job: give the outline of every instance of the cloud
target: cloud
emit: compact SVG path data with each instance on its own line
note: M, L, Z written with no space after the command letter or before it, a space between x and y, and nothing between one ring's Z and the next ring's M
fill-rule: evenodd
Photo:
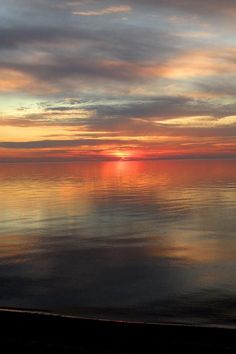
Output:
M131 6L127 5L122 5L118 6L112 6L101 9L94 11L76 11L72 12L73 15L86 16L98 16L115 14L120 13L126 13L131 11L132 10Z
M236 52L235 48L224 46L218 46L217 48L205 50L190 50L180 54L180 55L170 59L168 62L165 71L165 66L163 69L163 75L174 78L182 78L182 79L194 77L206 77L213 76L221 74L235 74L236 67L236 63L235 58Z
M217 119L216 117L212 116L191 116L187 117L181 117L168 119L162 120L164 121L158 120L157 123L159 124L170 125L174 126L183 127L182 126L190 128L209 128L218 127L231 126L235 126L236 128L236 116L230 116L222 117Z
M34 45L38 44L55 42L72 39L87 39L91 38L90 34L86 31L81 29L76 30L72 28L61 28L58 26L50 26L30 25L25 24L19 25L18 24L12 27L5 26L1 26L0 31L0 48L5 49L12 49L19 47L20 45L24 45L30 44Z
M137 96L136 99L131 100L127 99L124 103L110 104L105 105L100 103L87 105L87 109L90 109L96 112L98 117L122 118L143 118L141 119L158 118L162 119L173 118L184 116L189 117L190 115L195 116L207 116L211 115L217 119L217 117L228 116L233 116L236 112L236 104L225 104L212 100L207 100L190 98L187 96L153 96L148 97Z
M236 104L223 103L213 100L196 99L185 96L138 96L124 97L120 96L117 100L111 97L100 96L91 100L73 98L56 101L46 101L37 108L35 112L27 113L21 113L21 118L12 117L1 119L0 124L6 124L14 126L35 126L39 125L52 126L77 127L94 131L109 131L118 132L131 129L135 132L141 130L147 134L152 134L153 130L153 124L159 122L162 124L166 120L166 125L177 126L179 121L183 127L187 125L187 118L190 125L194 123L204 125L202 124L207 118L208 124L212 127L221 125L223 126L233 124L236 113ZM225 118L224 125L221 119Z
M82 140L76 139L78 140L43 140L37 141L15 142L0 142L0 147L10 149L26 149L45 148L49 148L66 147L91 146L112 145L132 143L137 142L135 139L133 141L131 140L111 139L113 140L101 139L80 139Z
M91 90L94 85L98 87L97 81L104 80L111 82L115 90L117 83L126 83L128 87L133 83L153 76L152 65L149 60L155 55L159 65L171 55L177 53L179 49L175 47L175 38L169 33L158 33L152 29L140 28L132 25L128 29L116 24L111 27L101 27L95 30L91 25L91 29L80 23L76 28L71 25L65 28L55 27L45 27L24 25L10 28L0 27L0 66L6 70L16 71L22 75L27 75L51 85L52 89L57 91L74 90L78 87L82 88L86 86ZM99 86L106 88L105 84Z
M193 0L129 0L133 3L137 3L141 5L150 6L154 8L158 8L171 9L180 12L185 12L190 13L194 15L200 15L205 17L218 16L222 15L229 16L235 15L236 5L234 0L207 0L209 1L201 0L197 0L199 1Z
M53 93L57 92L57 89L46 82L36 78L29 74L30 73L20 71L13 68L12 69L6 68L0 68L0 92L13 92L17 91L22 92L22 91L30 93L40 93L42 92Z
M159 37L156 52L159 48L161 53L155 58L150 59L146 58L135 49L133 55L136 53L138 57L126 55L129 51L129 43L131 52L136 47L136 43L131 43L132 36L124 41L124 46L118 49L118 43L122 43L120 37L116 37L117 43L113 44L109 40L104 47L103 41L97 43L99 56L100 57L86 56L92 49L94 41L90 39L91 44L83 50L76 52L72 52L68 55L61 51L40 56L34 63L33 57L28 61L19 55L17 62L11 59L2 57L0 64L4 69L21 73L21 75L28 75L48 84L55 90L76 89L78 85L82 88L87 86L90 90L101 82L105 89L109 82L115 87L121 83L125 83L130 87L139 82L144 88L149 86L158 80L166 80L166 86L171 82L179 81L178 88L184 90L185 85L191 85L193 91L197 89L201 92L201 87L205 87L204 92L207 93L206 87L211 85L211 79L214 83L215 78L220 77L234 76L236 67L235 58L235 49L230 47L220 46L214 49L188 50L178 50L174 46L169 48L162 43ZM146 46L151 47L153 38ZM214 90L214 88L209 90L209 96ZM163 42L168 38L164 35ZM123 55L123 59L118 57Z

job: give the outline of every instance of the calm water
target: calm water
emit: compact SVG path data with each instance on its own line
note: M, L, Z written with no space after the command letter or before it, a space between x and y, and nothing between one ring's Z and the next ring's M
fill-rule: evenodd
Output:
M0 166L0 306L46 309L67 313L122 319L236 325L236 160L222 161L181 161L78 163L52 164L4 164Z

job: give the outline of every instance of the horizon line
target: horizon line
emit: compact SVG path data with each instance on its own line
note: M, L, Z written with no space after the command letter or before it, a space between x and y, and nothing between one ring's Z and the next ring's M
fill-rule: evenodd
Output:
M130 159L126 158L100 159L63 159L53 160L55 159L49 160L40 159L36 160L29 159L21 160L23 159L15 160L0 160L0 164L6 164L37 163L79 163L84 162L82 163L91 162L97 163L112 162L137 162L160 161L165 161L188 160L235 160L236 156L215 156L217 157L212 156L198 157L180 156L182 157L170 157L142 158Z

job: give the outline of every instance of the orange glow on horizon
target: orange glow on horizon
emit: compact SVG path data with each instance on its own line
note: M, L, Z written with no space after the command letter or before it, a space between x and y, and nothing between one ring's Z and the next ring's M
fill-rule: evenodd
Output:
M131 157L131 153L129 151L125 150L126 151L122 150L118 150L114 152L113 155L113 156L118 158L122 160L130 159L128 158Z

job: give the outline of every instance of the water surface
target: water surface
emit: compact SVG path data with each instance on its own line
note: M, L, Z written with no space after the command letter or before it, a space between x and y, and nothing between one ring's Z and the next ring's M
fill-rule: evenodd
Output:
M236 314L236 164L236 160L216 161L190 161L127 162L28 164L0 164L0 306L45 309L61 312L120 319L230 325L236 326Z

